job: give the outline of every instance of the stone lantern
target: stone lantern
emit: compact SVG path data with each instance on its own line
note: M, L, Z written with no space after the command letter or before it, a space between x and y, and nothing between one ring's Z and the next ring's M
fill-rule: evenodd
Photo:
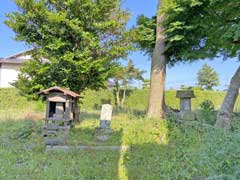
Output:
M180 113L182 117L186 114L192 113L191 112L191 99L194 98L195 98L194 92L191 90L181 90L177 91L176 97L180 99Z

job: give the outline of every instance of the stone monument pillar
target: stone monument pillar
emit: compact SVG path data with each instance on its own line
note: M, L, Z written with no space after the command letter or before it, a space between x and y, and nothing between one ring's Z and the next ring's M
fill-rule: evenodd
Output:
M112 105L108 104L103 104L102 107L100 119L100 126L97 130L97 140L102 141L107 141L109 138L109 134L113 132L113 130L111 128L112 108L113 110Z
M100 129L111 129L110 124L111 126L112 111L112 105L109 104L106 104L102 105L100 120Z

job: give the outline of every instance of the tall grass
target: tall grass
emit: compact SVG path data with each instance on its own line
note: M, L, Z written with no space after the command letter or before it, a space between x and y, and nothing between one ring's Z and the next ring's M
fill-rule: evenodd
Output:
M84 120L71 131L67 143L71 145L126 145L131 147L126 151L113 151L77 150L73 149L67 153L63 152L45 152L41 133L42 123L38 121L23 120L19 121L12 120L6 121L0 121L0 179L105 179L109 180L116 179L140 179L138 180L167 179L240 179L240 134L239 130L227 132L210 128L206 128L196 125L189 126L172 123L167 123L166 121L152 120L138 117L133 114L120 114L113 117L112 124L112 128L114 131L107 142L101 143L96 140L96 129L99 125L98 114L85 114Z
M127 111L114 111L111 127L114 131L106 142L99 142L96 138L96 128L99 127L99 110L102 98L106 98L113 97L111 91L106 91L94 92L88 91L82 105L81 123L77 125L71 131L68 138L67 143L74 146L79 145L126 145L131 147L126 151L110 151L80 150L73 149L67 153L63 152L45 152L45 148L43 143L42 130L45 103L29 101L23 97L14 89L0 90L1 104L0 113L0 179L79 179L96 180L100 179L113 180L117 179L121 180L130 179L147 180L164 179L240 179L240 125L238 116L234 117L233 126L234 131L226 131L215 129L212 127L204 127L199 124L188 125L175 123L174 117L169 121L147 119L144 115L147 103L147 90L137 90L131 93L127 99L126 103ZM217 109L225 94L220 92L197 91L195 93L197 97L193 102L194 109L198 109L200 103L206 99L211 99ZM175 97L175 91L169 91L166 93L167 99L167 103L174 108L178 108L178 101Z

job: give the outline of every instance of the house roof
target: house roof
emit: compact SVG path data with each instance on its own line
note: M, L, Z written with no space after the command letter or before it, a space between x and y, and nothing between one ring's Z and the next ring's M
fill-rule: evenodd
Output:
M4 58L0 58L0 65L1 63L16 64L20 64L25 62L31 59L32 59L30 52L33 50L31 48L30 50L26 50L10 56ZM41 58L41 62L44 63L48 63L49 61L49 60L45 58Z
M7 63L16 64L20 64L27 61L28 60L32 58L28 56L30 55L28 53L32 50L26 50L21 52L20 52L16 54L12 55L9 56L4 58L0 58L0 63Z
M11 55L7 57L4 58L8 59L15 59L24 55L28 54L32 49L28 49L30 50L25 50L15 54Z
M42 94L46 95L53 91L58 91L64 93L64 95L67 95L75 98L79 98L82 97L78 94L74 92L67 89L62 88L55 86L56 87L52 87L41 91L37 94Z
M7 63L16 64L20 64L29 60L30 59L16 58L10 58L12 59L8 58L0 58L0 63Z

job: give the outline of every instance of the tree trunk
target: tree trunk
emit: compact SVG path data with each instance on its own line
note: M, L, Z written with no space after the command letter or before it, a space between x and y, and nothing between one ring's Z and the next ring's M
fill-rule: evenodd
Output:
M224 99L223 103L218 113L217 118L216 124L215 126L219 128L230 129L231 127L231 120L235 103L238 96L240 84L240 66L234 75L231 80L230 85L228 89L227 94Z
M119 82L117 81L115 81L116 90L115 94L116 98L116 104L118 108L120 105L120 91Z
M121 108L125 107L124 106L125 101L126 97L126 85L124 85L123 90L123 94L121 102Z
M156 38L156 43L152 58L151 71L150 93L149 95L148 116L148 117L153 118L163 118L165 117L165 113L164 108L165 110L164 92L164 88L166 73L166 58L164 54L165 48L165 40L164 29L162 25L162 23L164 19L164 15L159 13L159 11L162 5L161 0L159 0L158 9L157 22L156 33L157 31Z

